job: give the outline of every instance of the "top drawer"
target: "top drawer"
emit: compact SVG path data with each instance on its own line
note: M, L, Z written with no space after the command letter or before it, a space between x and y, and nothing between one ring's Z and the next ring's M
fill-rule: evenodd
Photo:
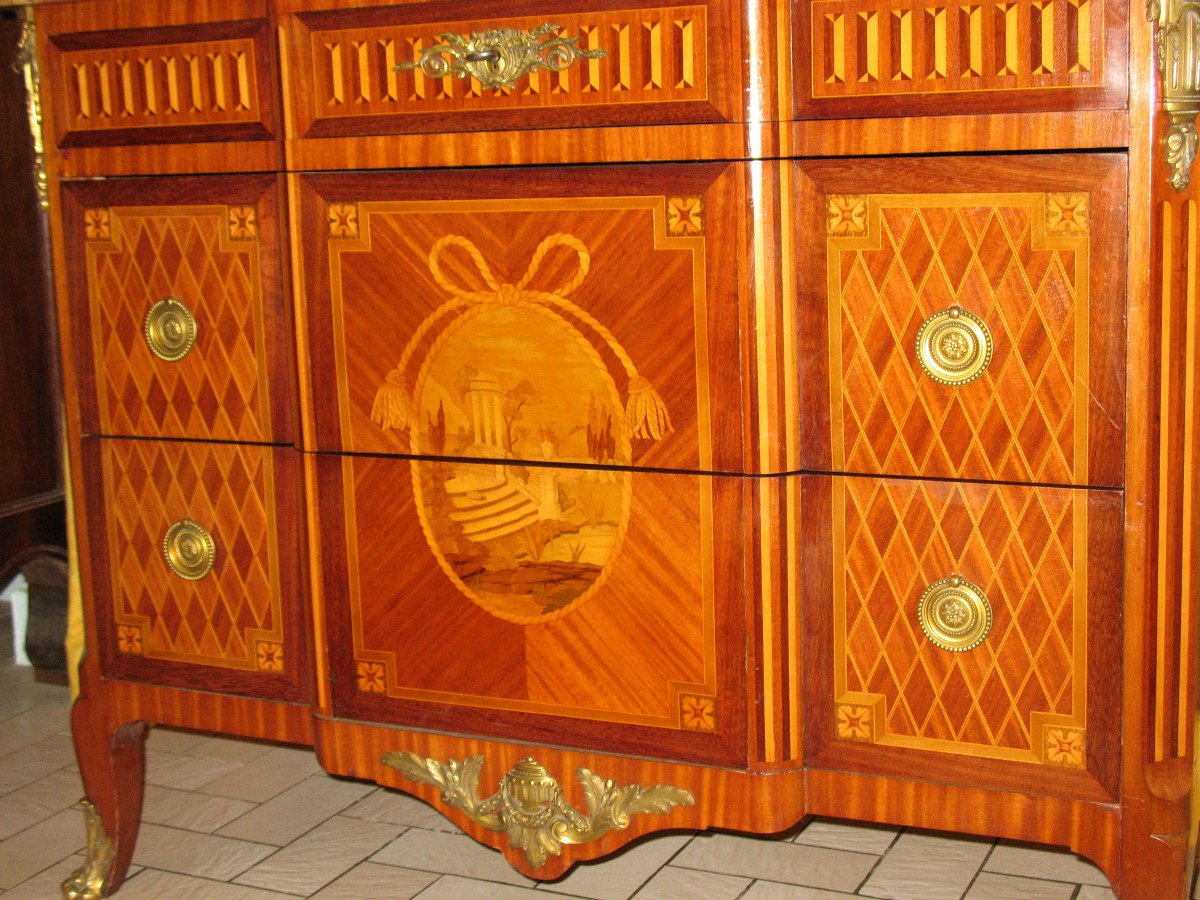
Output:
M1124 108L1127 89L1127 4L1118 0L809 0L793 4L792 29L796 119Z
M472 3L466 16L460 3L432 2L296 13L288 24L290 68L286 89L293 106L297 137L569 127L588 125L634 125L737 121L741 86L741 28L734 4L723 0L695 0L675 5L595 0L588 3ZM521 60L536 62L536 70L527 70Z
M57 145L61 148L196 142L269 140L275 136L272 83L275 63L266 19L54 34L56 28L71 27L70 10L58 16L48 13L49 38L47 49L48 112Z

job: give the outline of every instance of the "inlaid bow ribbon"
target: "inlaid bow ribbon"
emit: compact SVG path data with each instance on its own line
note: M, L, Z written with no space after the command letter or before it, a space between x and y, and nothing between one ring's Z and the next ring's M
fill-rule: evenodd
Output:
M664 401L646 378L642 377L624 349L604 325L566 297L586 279L591 258L583 242L570 234L558 233L544 238L535 251L524 275L515 284L499 282L476 246L467 238L457 235L447 235L436 242L429 252L429 269L434 279L451 297L426 318L407 344L398 365L388 375L376 395L371 413L371 420L384 429L404 430L413 426L417 420L414 398L406 376L413 354L426 336L447 313L456 309L512 306L530 308L558 308L591 328L605 343L624 368L629 381L625 411L626 424L632 437L657 440L674 430ZM529 287L548 252L560 246L575 250L579 263L575 277L554 291L535 290ZM450 246L460 247L469 254L487 289L472 291L455 284L442 271L440 260L443 251Z

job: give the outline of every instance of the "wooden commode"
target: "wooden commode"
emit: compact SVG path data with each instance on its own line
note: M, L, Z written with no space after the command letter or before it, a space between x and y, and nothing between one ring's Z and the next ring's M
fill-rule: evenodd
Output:
M89 805L90 857L64 891L89 898L117 890L129 865L140 819L145 728L159 724L310 745L327 771L413 792L535 878L551 878L657 828L778 831L817 814L1066 845L1099 863L1122 898L1184 897L1196 849L1193 800L1200 491L1197 116L1200 7L1178 0L1132 9L1119 0L578 0L389 3L384 0L70 0L36 5L84 638L72 724Z

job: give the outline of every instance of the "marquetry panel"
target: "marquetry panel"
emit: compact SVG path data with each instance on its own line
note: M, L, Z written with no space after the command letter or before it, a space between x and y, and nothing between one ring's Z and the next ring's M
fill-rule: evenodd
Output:
M504 122L506 127L654 121L717 121L730 118L736 96L730 93L736 49L722 33L730 12L714 1L668 6L634 3L619 9L549 11L543 15L430 20L420 7L402 5L369 11L346 10L297 14L291 27L299 74L292 85L301 136L469 129L483 121ZM419 61L430 48L446 45L443 34L467 37L492 30L509 30L525 34L549 23L559 26L554 36L574 41L575 48L598 56L577 58L562 72L544 68L519 77L512 86L491 88L472 75L435 78L420 69L397 69L402 64Z
M741 531L742 482L736 479L551 467L323 456L317 462L326 612L329 621L334 709L339 716L423 727L454 728L469 709L474 733L716 762L745 758L743 698L744 599L742 541L728 539ZM713 541L717 521L724 539Z
M1120 437L1123 427L1119 319L1123 303L1119 274L1122 250L1110 242L1115 199L1104 192L1083 190L938 193L936 183L918 186L903 178L886 193L828 191L817 198L825 234L824 287L828 335L818 364L830 368L828 438L817 431L821 415L811 415L801 452L813 453L827 439L834 471L1065 484L1120 484L1120 454L1093 442ZM819 386L806 384L811 403L825 403Z
M271 78L273 62L268 43L269 31L265 22L244 22L51 36L49 47L50 78L55 90L50 93L56 138L60 147L125 144L270 138L273 127Z
M733 379L710 379L709 371L737 366L737 268L733 217L741 185L738 166L666 167L643 180L622 169L444 174L431 186L427 176L306 177L303 220L316 442L318 449L700 470L741 468L740 437L734 429L740 402Z
M1111 570L1119 553L1120 499L1116 494L1080 490L950 482L833 477L805 493L820 520L829 515L830 538L831 556L831 626L813 639L830 643L827 691L809 724L817 742L868 747L855 758L868 759L873 749L891 748L1054 767L1111 774L1116 698L1114 627L1119 611L1120 583ZM941 648L924 632L919 611L929 586L957 576L976 588L990 610L991 628L976 647L955 651ZM948 625L963 623L966 609L954 601L942 611Z
M83 396L85 428L92 433L262 442L286 439L290 431L288 336L277 327L286 314L279 286L280 252L272 177L248 179L175 180L164 186L133 185L72 189L74 199L67 238L78 253L69 256L77 346L91 364L96 396ZM194 347L180 359L164 359L153 350L147 332L148 313L165 298L174 298L191 312L195 323ZM226 202L187 203L191 190L204 190Z
M296 525L296 463L289 451L239 445L108 439L85 444L85 463L101 476L88 492L94 526L93 570L107 673L119 677L265 696L289 696L307 666L298 623L298 558ZM212 538L213 568L195 580L182 576L168 564L165 539L173 524L186 519L201 527Z
M1124 31L1118 15L1123 6L1108 0L961 0L953 3L904 0L811 0L798 23L807 53L797 55L797 73L805 90L801 97L801 109L821 116L854 108L838 101L933 99L962 111L976 110L982 93L984 103L1034 109L1102 102L1117 89L1125 68L1125 50L1115 38ZM895 114L905 114L902 107L894 106ZM877 101L871 109L883 109Z

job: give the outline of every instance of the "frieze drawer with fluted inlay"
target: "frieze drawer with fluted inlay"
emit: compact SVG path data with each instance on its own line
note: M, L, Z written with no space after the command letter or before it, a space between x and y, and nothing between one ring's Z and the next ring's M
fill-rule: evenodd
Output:
M500 172L390 173L374 175L304 175L301 184L306 310L310 342L315 449L578 464L740 471L744 463L736 423L741 405L737 380L715 376L739 367L739 322L742 314L736 211L743 195L744 167L720 164Z
M534 11L510 10L488 17L462 4L412 3L349 9L303 0L286 5L303 9L288 17L288 42L298 76L291 85L298 137L511 128L739 121L741 82L739 9L727 0L706 0L668 5L642 0L621 4L540 3Z
M90 540L99 626L97 644L107 676L157 684L192 688L200 677L212 691L295 700L306 686L309 668L300 607L300 556L298 518L299 464L291 449L213 443L89 438L83 445L83 463L89 475L86 499L95 523Z
M800 235L806 278L800 283L802 318L813 330L802 352L804 415L799 430L807 468L849 472L1061 484L1116 486L1122 484L1124 415L1124 247L1116 224L1124 209L1124 164L1119 156L819 162L797 164Z
M277 178L267 175L171 179L163 181L120 180L71 184L63 190L65 236L69 246L69 300L76 313L70 339L78 361L83 427L95 434L271 442L290 441L293 427L290 320L283 293Z

